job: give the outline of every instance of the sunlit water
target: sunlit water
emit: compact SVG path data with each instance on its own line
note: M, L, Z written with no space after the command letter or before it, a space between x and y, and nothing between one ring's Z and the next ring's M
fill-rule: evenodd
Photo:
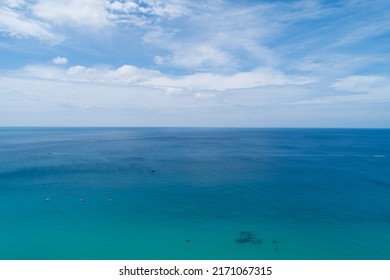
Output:
M62 128L0 128L0 259L390 259L390 130L298 129L224 129L88 128L68 129Z

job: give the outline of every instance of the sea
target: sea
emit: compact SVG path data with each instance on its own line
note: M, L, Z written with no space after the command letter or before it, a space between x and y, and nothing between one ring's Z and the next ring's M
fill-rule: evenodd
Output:
M390 259L390 129L216 128L0 128L0 259L5 260L261 260L375 260Z

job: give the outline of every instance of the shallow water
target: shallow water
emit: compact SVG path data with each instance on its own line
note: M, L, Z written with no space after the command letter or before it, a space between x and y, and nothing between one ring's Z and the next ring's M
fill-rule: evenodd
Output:
M390 130L322 129L259 129L111 128L0 128L0 259L390 259ZM258 242L235 242L242 232L250 232Z

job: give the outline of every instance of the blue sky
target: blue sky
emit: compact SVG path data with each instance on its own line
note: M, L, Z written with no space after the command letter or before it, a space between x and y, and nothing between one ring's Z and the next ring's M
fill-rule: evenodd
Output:
M234 127L390 127L390 0L365 1L361 0L327 1L304 0L300 1L248 1L120 0L0 0L0 126L211 126Z

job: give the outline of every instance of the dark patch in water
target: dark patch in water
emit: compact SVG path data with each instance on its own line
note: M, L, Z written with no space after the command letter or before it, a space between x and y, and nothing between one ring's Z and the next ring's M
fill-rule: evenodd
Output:
M241 231L239 237L235 239L235 242L242 244L245 243L250 243L259 244L259 246L262 242L262 240L261 238L257 238L255 234L249 231Z

